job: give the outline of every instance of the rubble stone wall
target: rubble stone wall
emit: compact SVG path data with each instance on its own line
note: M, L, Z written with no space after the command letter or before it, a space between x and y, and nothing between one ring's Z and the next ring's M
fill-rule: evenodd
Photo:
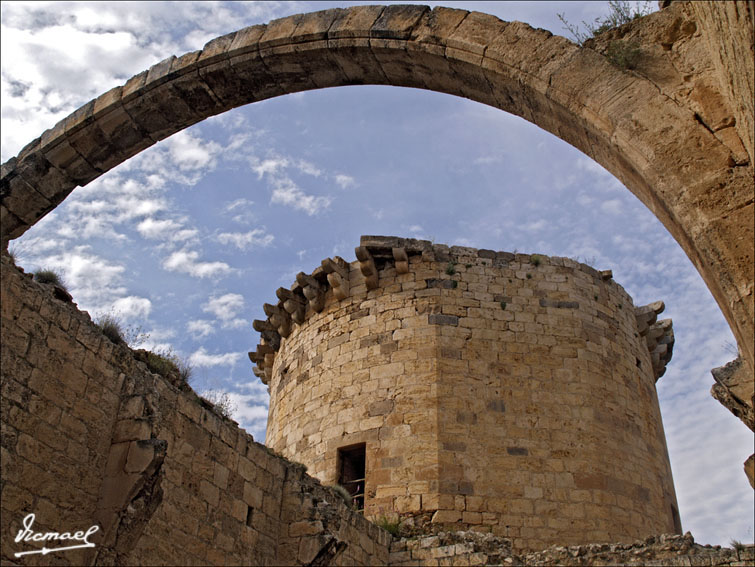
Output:
M450 529L473 527L511 538L516 549L539 549L552 544L623 541L681 530L655 385L662 368L655 368L649 350L652 332L638 328L638 316L628 294L606 274L569 259L434 245L423 240L362 236L362 248L374 254L378 275L376 287L368 290L358 261L350 264L348 297L338 300L329 287L320 313L308 308L305 322L292 326L275 355L270 382L271 397L267 441L277 452L307 465L313 475L329 485L338 482L338 449L364 442L366 458L366 512L369 517L396 514ZM400 274L392 257L381 257L381 251L403 249L408 253L408 270ZM652 328L670 330L670 320Z
M390 564L396 567L423 566L456 566L493 565L538 567L567 566L602 566L615 565L644 567L649 565L673 567L706 566L751 566L755 557L755 546L749 545L736 549L696 544L691 534L679 535L664 534L625 544L597 544L565 547L557 545L541 551L518 555L514 553L508 540L474 532L457 532L410 539L395 539L391 545Z
M3 562L27 565L141 564L302 565L315 559L334 560L331 564L386 564L390 535L347 508L340 497L305 474L303 467L274 455L231 421L220 416L172 374L166 377L150 372L138 353L110 341L61 291L36 282L13 266L6 253L2 255L2 473L0 540ZM38 554L15 557L15 553L42 548L43 543L13 541L28 513L35 513L34 532L85 530L96 523L100 528L90 539L97 547L47 555Z

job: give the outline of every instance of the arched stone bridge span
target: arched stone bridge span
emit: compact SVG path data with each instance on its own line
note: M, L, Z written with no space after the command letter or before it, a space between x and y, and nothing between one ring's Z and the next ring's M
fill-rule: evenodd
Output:
M697 30L693 7L677 4L606 35L591 48L582 48L561 37L518 22L504 22L488 14L422 6L362 6L297 15L254 26L212 40L202 50L168 58L83 106L32 142L2 167L2 244L22 234L78 186L84 185L152 144L206 118L249 103L298 91L357 84L395 85L427 89L465 97L520 116L572 144L613 173L652 210L680 244L704 278L730 324L751 369L753 362L753 234L752 145L726 107L726 96L716 93L715 65L706 54L704 35ZM641 41L644 62L636 72L621 70L600 54L600 43L624 35Z

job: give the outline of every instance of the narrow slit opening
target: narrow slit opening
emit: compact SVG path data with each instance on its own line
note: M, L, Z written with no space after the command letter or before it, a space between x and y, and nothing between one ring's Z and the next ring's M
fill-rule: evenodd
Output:
M352 498L353 507L358 511L363 512L365 503L366 465L365 453L366 447L365 443L342 448L338 449L338 483L348 491Z

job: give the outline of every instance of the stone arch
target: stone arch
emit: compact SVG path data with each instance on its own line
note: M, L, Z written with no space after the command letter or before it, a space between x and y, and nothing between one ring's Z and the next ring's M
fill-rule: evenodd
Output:
M370 84L416 87L462 96L520 116L572 144L613 173L656 215L681 245L708 285L734 332L751 370L753 363L753 217L751 141L715 110L722 98L694 99L695 85L714 83L711 63L694 78L682 77L671 59L674 43L704 42L697 30L693 8L676 2L668 8L606 35L604 42L628 33L642 41L648 68L644 74L619 69L599 53L601 45L587 50L547 31L481 13L422 6L362 6L297 15L242 29L211 41L201 50L164 60L76 110L2 166L2 243L19 236L60 202L77 186L84 185L152 144L206 118L246 104L289 93L336 86ZM704 48L693 53L698 60Z

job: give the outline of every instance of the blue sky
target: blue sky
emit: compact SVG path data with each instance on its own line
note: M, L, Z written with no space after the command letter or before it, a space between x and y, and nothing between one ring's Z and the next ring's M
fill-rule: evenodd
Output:
M255 379L246 353L259 341L250 321L264 317L261 304L275 301L274 289L291 284L297 271L311 271L327 256L340 255L351 262L360 234L400 235L474 247L574 257L612 273L640 305L663 298L676 335L675 355L658 387L683 526L700 542L727 545L732 538L753 542L753 493L742 471L742 463L752 451L752 434L710 396L710 369L736 357L733 338L715 302L685 254L650 212L611 175L571 146L519 118L462 98L405 88L359 86L300 93L249 105L208 120L161 142L74 193L13 245L28 272L47 266L61 270L79 307L93 314L115 311L126 322L149 333L145 348L171 349L194 364L194 389L227 391L237 407L235 419L262 442L267 414L267 389ZM170 55L197 49L218 35L278 17L355 3L342 2L150 3L7 2L2 4L2 161L85 102ZM445 2L446 6L479 10L564 34L557 12L572 22L590 21L608 11L605 2Z

